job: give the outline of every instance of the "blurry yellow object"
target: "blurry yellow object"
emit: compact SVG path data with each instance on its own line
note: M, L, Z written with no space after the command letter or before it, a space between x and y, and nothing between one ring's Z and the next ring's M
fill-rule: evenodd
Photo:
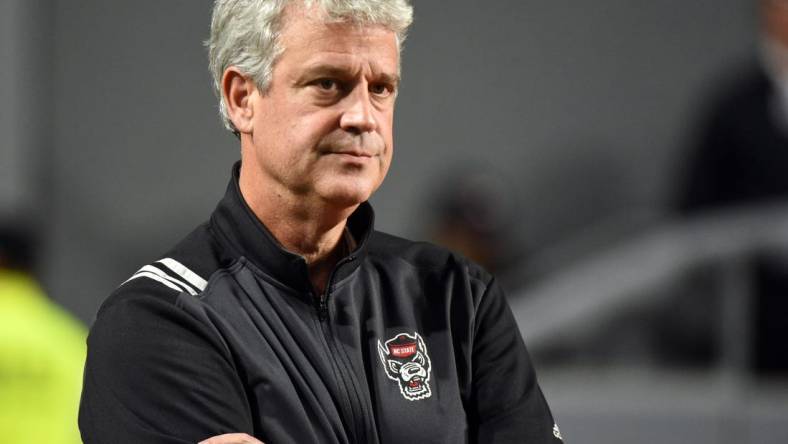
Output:
M81 443L77 423L77 416L85 354L86 328L46 297L34 280L24 273L9 271L0 269L0 439L4 443Z

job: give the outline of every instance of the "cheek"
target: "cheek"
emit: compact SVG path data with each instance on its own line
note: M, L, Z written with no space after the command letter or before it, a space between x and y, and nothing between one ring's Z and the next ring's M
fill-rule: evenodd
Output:
M392 157L393 146L387 143L387 149L385 154L381 158L379 166L379 170L376 178L373 184L373 194L381 186L384 180L387 175L391 165Z
M293 163L306 162L317 156L318 147L327 134L331 132L332 126L325 119L318 116L305 116L292 119L285 123L285 131L280 140L286 141L285 146L290 158Z
M390 158L392 154L393 148L393 116L392 112L388 112L381 115L378 121L379 129L379 133L387 149L385 154Z
M387 148L382 161L382 175L385 176L391 164L393 156L393 145L390 141L386 144Z
M380 181L382 181L388 170L391 164L393 156L394 146L391 118L384 122L380 129L380 134L384 147L384 152L381 161L381 174Z
M317 147L324 138L333 132L338 128L338 113L334 112L327 112L330 110L323 110L323 112L316 112L297 116L293 120L290 131L293 138L300 141L300 144L305 146L309 145L313 148Z

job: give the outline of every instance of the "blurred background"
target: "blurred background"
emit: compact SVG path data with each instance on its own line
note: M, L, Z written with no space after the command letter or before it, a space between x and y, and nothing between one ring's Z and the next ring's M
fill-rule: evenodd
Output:
M510 301L538 369L541 383L568 443L774 443L788 435L788 85L788 0L598 1L458 0L447 2L414 0L415 20L404 49L403 80L396 117L394 162L385 183L373 199L378 229L414 239L432 240L468 255L494 271L509 291ZM211 0L133 1L0 0L0 219L7 240L0 254L31 259L12 268L34 279L56 308L88 326L102 300L121 282L205 220L224 191L233 161L239 157L238 141L220 126L202 42L209 33ZM8 333L0 346L18 341Z

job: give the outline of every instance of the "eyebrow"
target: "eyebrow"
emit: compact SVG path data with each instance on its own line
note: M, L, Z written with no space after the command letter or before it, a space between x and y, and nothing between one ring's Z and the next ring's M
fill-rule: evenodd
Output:
M318 75L323 75L340 79L346 79L354 77L353 71L349 66L330 64L318 63L306 68L299 80L301 81L305 81L309 78ZM401 79L398 74L379 73L375 75L380 81L398 86Z
M383 73L382 72L379 76L385 83L389 83L398 86L402 78L398 75L394 75Z

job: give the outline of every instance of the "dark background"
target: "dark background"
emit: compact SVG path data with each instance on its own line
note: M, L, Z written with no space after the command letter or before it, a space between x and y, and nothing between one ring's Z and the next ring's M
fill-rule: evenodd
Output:
M762 298L762 263L777 267L777 300L784 301L788 277L788 205L752 207L682 219L674 209L688 175L688 160L713 97L758 55L757 0L634 1L414 0L415 19L403 52L403 81L396 112L394 162L384 185L373 198L378 229L411 238L436 240L436 221L442 213L455 228L479 215L498 214L500 220L472 242L508 263L497 274L509 291L510 303L536 364L542 386L568 442L755 444L780 441L788 432L788 373L767 376L753 371L754 335L764 323L755 313ZM211 0L0 0L0 224L10 221L40 236L36 274L49 296L89 326L102 299L140 267L157 258L208 216L225 189L232 163L239 157L238 141L221 127L203 45L209 31ZM785 314L773 310L771 318L783 329ZM449 229L443 240L469 234ZM771 338L785 350L783 334Z
M578 1L455 0L450 2L415 1L415 20L404 50L403 83L396 116L394 164L384 185L374 198L379 229L414 238L425 237L424 213L431 190L446 175L471 163L506 178L515 204L515 235L536 252L599 224L627 229L662 219L684 157L684 145L703 99L731 67L755 53L755 3L747 0L647 1L614 0ZM0 204L3 215L26 216L43 227L44 238L40 274L50 295L89 323L100 301L118 284L205 219L224 190L230 166L240 153L236 140L222 129L210 83L203 41L209 33L210 0L69 1L5 0L0 2Z

